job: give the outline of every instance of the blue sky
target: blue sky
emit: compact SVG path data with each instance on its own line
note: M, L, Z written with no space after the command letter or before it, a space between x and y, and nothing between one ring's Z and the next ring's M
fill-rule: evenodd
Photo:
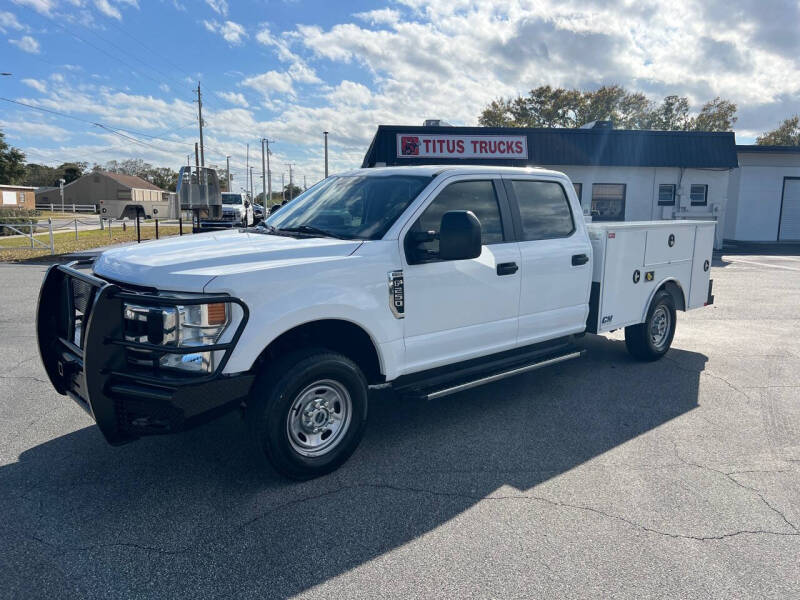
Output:
M475 124L482 106L496 96L516 94L542 84L585 88L614 83L642 91L657 100L669 93L688 95L694 107L718 95L739 103L738 140L745 143L800 109L800 0L579 1L575 0L409 0L328 2L297 0L3 0L0 4L0 69L14 75L0 78L0 96L70 116L56 115L0 101L0 125L10 142L27 152L30 161L54 164L69 160L97 162L134 157L175 168L184 163L197 138L193 91L199 78L203 85L207 162L221 164L231 154L233 171L243 175L246 142L254 152L262 135L274 140L273 173L278 180L289 162L310 183L322 176L322 130L330 130L332 170L358 166L378 123L420 124L424 118L443 118L458 124Z

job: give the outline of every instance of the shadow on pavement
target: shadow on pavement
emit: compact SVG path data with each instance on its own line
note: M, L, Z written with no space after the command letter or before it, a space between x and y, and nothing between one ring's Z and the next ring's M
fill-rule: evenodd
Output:
M402 401L387 393L371 402L368 432L359 450L341 470L327 477L304 483L286 482L262 466L245 441L245 429L237 414L179 436L146 439L121 448L108 447L95 427L87 427L24 451L17 462L0 468L0 506L5 522L0 548L5 564L0 570L6 592L14 596L29 594L33 586L53 596L70 594L85 597L129 596L143 593L161 597L234 596L287 597L324 582L422 536L463 513L504 484L526 491L696 408L699 377L707 359L703 355L672 349L668 359L655 363L633 362L620 341L587 335L588 357L429 403Z

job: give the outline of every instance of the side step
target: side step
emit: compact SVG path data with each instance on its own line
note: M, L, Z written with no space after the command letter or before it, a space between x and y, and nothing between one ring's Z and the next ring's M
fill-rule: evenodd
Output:
M586 350L579 350L562 355L549 358L489 375L476 379L427 393L421 393L422 397L428 400L432 400L440 398L456 393L494 382L538 369L581 357L586 353Z

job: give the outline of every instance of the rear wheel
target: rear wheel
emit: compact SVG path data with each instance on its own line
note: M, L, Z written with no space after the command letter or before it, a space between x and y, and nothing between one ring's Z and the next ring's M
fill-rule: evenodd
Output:
M641 360L654 361L664 356L669 349L673 340L676 326L676 312L673 298L669 292L661 290L654 297L649 308L645 322L625 328L625 336L626 346L631 355Z
M348 459L360 442L366 422L368 393L366 380L358 366L345 356L321 348L293 353L268 364L254 387L246 413L252 435L259 448L277 471L290 478L303 480L320 476L335 470Z

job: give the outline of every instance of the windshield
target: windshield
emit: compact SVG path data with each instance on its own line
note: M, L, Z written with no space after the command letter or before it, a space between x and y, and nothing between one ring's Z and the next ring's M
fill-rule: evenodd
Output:
M270 217L265 223L278 229L325 231L337 237L352 239L380 239L395 221L431 180L431 176L403 175L383 176L352 176L330 177L299 196Z
M226 205L242 205L242 195L233 193L222 193L222 203Z

